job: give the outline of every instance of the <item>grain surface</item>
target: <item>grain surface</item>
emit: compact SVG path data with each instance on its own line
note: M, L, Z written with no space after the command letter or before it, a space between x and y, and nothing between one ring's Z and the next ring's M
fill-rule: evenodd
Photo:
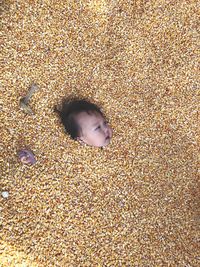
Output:
M199 226L199 186L197 177L198 157L198 143L199 51L199 1L145 0L103 0L77 1L73 0L15 1L1 1L1 33L2 38L1 47L2 69L0 110L1 126L0 140L1 170L0 190L9 192L7 199L0 196L0 267L74 267L117 266L150 267L166 266L195 267L200 266ZM70 95L83 96L101 106L114 130L113 138L111 144L103 150L79 145L65 134L57 116L53 111L54 106L60 104L63 98ZM26 114L20 109L19 102L33 82L38 85L38 90L31 98L30 105L35 115ZM37 162L34 166L23 166L17 158L17 151L21 148L29 148L36 154Z

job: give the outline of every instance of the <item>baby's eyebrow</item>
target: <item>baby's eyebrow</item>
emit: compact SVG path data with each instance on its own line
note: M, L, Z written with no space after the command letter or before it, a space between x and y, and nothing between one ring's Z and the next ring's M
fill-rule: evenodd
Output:
M95 127L99 125L99 123L96 123L91 126L94 127Z

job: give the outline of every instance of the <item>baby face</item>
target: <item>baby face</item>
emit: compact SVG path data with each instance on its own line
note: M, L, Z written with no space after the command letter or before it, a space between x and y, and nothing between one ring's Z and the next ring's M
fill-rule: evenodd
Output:
M102 147L108 145L110 142L111 137L112 139L112 130L110 126L107 123L105 119L102 115L97 112L92 112L89 114L86 112L82 112L76 115L76 120L81 129L80 136L76 139L82 143L92 146L98 147Z

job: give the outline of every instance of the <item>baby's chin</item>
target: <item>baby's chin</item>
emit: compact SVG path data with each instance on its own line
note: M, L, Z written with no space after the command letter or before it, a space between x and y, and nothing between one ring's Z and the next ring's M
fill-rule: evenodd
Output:
M100 147L104 147L107 146L110 142L111 138L109 137L106 138L104 144Z

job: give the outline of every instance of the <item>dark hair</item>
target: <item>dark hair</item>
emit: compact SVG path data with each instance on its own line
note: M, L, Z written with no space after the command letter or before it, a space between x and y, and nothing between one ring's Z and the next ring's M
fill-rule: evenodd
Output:
M76 139L79 136L81 129L77 122L76 123L75 115L79 114L81 112L86 112L89 114L92 112L97 112L103 116L104 118L104 116L99 107L96 105L86 100L82 99L83 100L77 99L64 99L62 103L62 107L59 111L56 106L53 111L57 112L61 120L61 121L65 128L65 131L70 135L72 139Z

